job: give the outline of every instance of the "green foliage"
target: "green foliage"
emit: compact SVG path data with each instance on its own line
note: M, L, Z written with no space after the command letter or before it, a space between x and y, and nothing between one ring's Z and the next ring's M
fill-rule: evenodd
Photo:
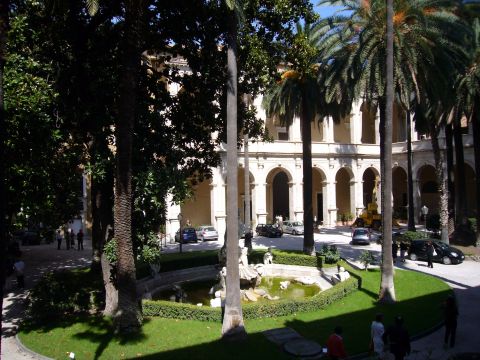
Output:
M161 256L158 239L156 233L150 232L146 238L146 242L141 245L141 249L138 252L137 260L149 264L159 264Z
M53 272L49 273L42 278L30 292L28 297L27 310L28 318L34 322L48 322L62 317L66 315L100 309L103 305L104 296L102 292L103 288L103 284L100 274L91 272L89 268L80 270L69 270Z
M406 231L406 232L402 234L399 238L400 241L403 241L410 242L414 240L421 239L425 238L426 236L424 232L410 231Z
M351 278L346 281L338 284L312 297L300 300L285 300L257 303L249 303L242 306L242 310L244 319L272 318L290 315L296 313L313 311L321 309L343 298L358 289L358 282L356 278ZM186 320L191 319L202 321L221 321L221 308L200 307L190 304L178 303L167 301L160 301L144 300L142 304L143 308L143 314L147 316L156 316Z
M177 253L162 254L161 263L161 272L164 272L189 268L208 265L214 265L218 264L218 260L217 251L201 251L197 252L192 252L179 254Z
M367 270L368 270L368 266L374 262L375 260L375 259L371 251L365 250L366 251L362 251L361 255L359 256L358 261L364 265L364 269Z
M477 231L477 223L476 218L468 218L468 224L471 230L476 233Z
M115 264L117 260L117 245L116 240L113 238L105 244L104 247L103 251L106 257L110 264Z
M336 264L340 259L340 255L339 251L335 245L330 245L324 244L321 249L320 254L325 257L325 263L330 264Z

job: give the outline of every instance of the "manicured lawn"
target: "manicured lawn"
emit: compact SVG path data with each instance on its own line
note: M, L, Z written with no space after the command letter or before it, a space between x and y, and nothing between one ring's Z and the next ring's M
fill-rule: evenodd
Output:
M379 289L380 275L379 271L355 271L348 268L352 275L362 277L362 288L358 291L324 310L271 319L259 319L246 321L246 327L250 337L245 344L229 344L220 341L221 323L215 323L155 318L146 319L141 335L124 339L113 336L109 320L97 318L78 318L64 319L62 323L51 323L43 327L25 328L19 334L21 341L29 348L44 355L57 359L67 359L66 353L71 351L76 354L76 359L129 359L133 358L154 359L259 359L265 358L284 359L288 358L261 334L263 330L288 326L293 328L305 337L324 344L328 336L336 325L343 325L345 342L349 354L364 352L368 348L370 323L378 311L384 313L386 325L392 323L394 315L403 314L407 327L412 335L422 332L439 323L442 318L441 304L450 291L449 287L442 281L424 274L408 271L396 270L395 281L397 303L393 305L379 305L375 303Z

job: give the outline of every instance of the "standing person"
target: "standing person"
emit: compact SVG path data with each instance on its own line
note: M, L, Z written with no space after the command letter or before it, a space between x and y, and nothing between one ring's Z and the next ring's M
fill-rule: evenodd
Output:
M57 249L58 250L62 249L61 248L62 238L61 232L62 231L58 230L56 232Z
M452 349L455 345L456 331L457 326L458 308L455 299L453 295L449 295L446 300L445 305L444 313L445 317L445 329L446 327L444 342L444 347L446 348L448 347L448 343L450 340L450 346Z
M408 250L408 244L404 241L403 240L400 244L400 252L401 262L405 262L405 256Z
M69 233L71 248L74 249L75 243L75 234L73 229L71 227L69 230Z
M403 325L403 319L400 315L395 318L395 324L389 327L383 336L384 342L389 344L390 352L395 356L395 360L403 360L405 356L411 352L410 341L409 333L408 332Z
M398 245L395 240L394 242L393 240L392 245L392 253L393 263L396 264L396 262L398 251Z
M333 360L346 359L347 355L344 348L343 338L341 335L343 331L342 327L338 326L334 329L334 334L331 334L327 341L327 353L330 359Z
M433 268L433 258L435 250L433 245L432 242L433 241L428 241L426 251L427 256L427 260L428 264L426 265L430 268Z
M381 357L384 351L384 344L383 337L385 330L383 322L383 314L379 313L374 320L371 325L371 336L372 350L377 356Z
M21 253L19 253L18 252L16 261L14 263L13 267L17 280L17 284L18 288L23 288L25 287L24 276L25 263L21 260L20 255L21 257Z
M84 249L83 244L83 240L84 236L83 231L84 230L80 229L77 234L77 250L82 250Z

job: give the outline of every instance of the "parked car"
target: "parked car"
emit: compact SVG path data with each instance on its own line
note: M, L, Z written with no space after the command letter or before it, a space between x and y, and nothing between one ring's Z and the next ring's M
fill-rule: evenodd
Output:
M351 245L362 244L369 245L371 240L371 234L370 229L364 228L357 228L353 231Z
M283 235L283 231L278 227L276 225L270 224L261 224L257 225L256 230L257 235L268 237L280 237Z
M182 243L194 242L198 242L197 234L195 228L191 227L184 227L186 228L182 228ZM177 230L176 234L175 235L175 240L176 242L180 242L180 230Z
M304 234L304 224L300 221L284 221L283 224L283 232L288 233L290 233L294 235L299 235Z
M417 260L427 260L427 255L426 250L428 241L432 241L436 253L433 257L433 261L437 262L441 262L446 265L453 264L458 264L464 261L465 257L462 251L449 245L434 239L423 239L421 240L414 240L411 242L408 254L410 259L414 261Z
M211 240L217 241L218 239L218 233L216 229L213 226L209 225L204 225L197 227L196 232L198 240L204 241Z

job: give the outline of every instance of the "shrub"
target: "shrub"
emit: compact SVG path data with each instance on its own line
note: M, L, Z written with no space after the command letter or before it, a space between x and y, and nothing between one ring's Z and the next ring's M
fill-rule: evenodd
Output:
M88 269L82 269L80 270L65 270L48 273L43 277L29 293L27 305L27 314L30 319L34 321L45 321L57 319L63 316L68 315L95 310L103 307L104 296L103 291L103 283L100 275L92 272Z
M214 251L205 251L193 252L178 254L180 253L162 254L162 255L160 272L164 272L183 269L202 266L209 265L214 265L218 264L218 260L217 251L213 250Z
M368 270L368 265L373 263L375 260L375 259L371 251L365 250L366 251L362 251L362 252L358 259L364 266L364 270Z
M475 233L477 232L477 223L476 218L468 218L468 224L471 230Z
M425 233L423 232L409 231L407 231L401 235L399 239L401 241L411 242L411 241L425 238Z
M294 313L313 311L321 309L341 299L359 288L358 279L351 278L346 281L338 284L312 297L300 300L284 300L256 303L249 303L242 306L242 310L244 319L270 318L290 315ZM221 308L199 307L195 305L165 301L160 301L144 300L142 304L143 306L143 314L147 316L158 316L168 318L221 322Z
M320 255L324 256L326 265L327 264L336 264L340 259L340 254L336 246L334 245L330 245L324 244L320 252Z

